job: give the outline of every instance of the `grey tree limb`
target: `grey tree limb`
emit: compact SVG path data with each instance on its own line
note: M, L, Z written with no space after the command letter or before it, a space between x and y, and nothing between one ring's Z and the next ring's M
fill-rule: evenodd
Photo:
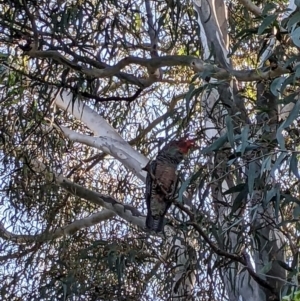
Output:
M221 68L215 65L209 64L198 58L191 56L162 56L149 59L137 57L127 57L119 61L116 65L110 66L104 68L86 67L73 62L65 57L57 51L51 50L46 51L34 50L33 49L25 53L31 57L40 58L50 58L67 67L93 78L102 78L114 76L126 79L129 77L131 78L130 82L135 84L141 87L145 87L150 85L159 79L156 80L152 78L145 81L137 78L130 74L122 73L121 70L126 67L132 64L140 65L149 69L153 68L157 69L161 67L184 66L190 66L196 72L206 72L211 73L211 76L220 80L229 80L233 77L240 81L255 81L265 79L274 78L281 75L289 73L289 69L280 66L275 70L269 70L265 71L261 70L232 70L226 60L220 61L221 64L225 64L225 68Z

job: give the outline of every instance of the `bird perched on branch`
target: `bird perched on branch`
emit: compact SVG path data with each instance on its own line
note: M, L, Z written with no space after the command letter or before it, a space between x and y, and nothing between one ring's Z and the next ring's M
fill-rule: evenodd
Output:
M147 164L147 166L143 169L148 172L146 182L146 201L148 210L146 220L146 227L153 231L162 232L163 228L164 217L172 203L177 188L178 180L177 170L178 166L193 145L194 147L194 141L186 138L181 138L181 139L172 141L162 148L162 149L157 155L156 159Z

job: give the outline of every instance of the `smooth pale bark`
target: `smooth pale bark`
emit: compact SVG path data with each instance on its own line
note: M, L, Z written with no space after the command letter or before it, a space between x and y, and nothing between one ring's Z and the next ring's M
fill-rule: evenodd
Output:
M284 237L279 231L268 223L267 220L275 220L274 211L270 203L267 209L262 207L261 202L263 196L262 191L257 191L250 197L253 205L259 204L253 221L253 225L259 226L257 233L259 237L259 243L253 237L251 253L253 256L255 266L254 267L260 277L268 281L279 293L286 277L286 272L281 266L277 264L277 260L284 262ZM222 12L221 7L225 10L224 2L220 0L210 1L211 2L194 0L194 4L198 17L201 38L205 52L205 57L208 59L210 46L213 45L215 60L219 65L227 70L233 68L227 58L228 51L225 46L227 43L227 31L223 28L225 12ZM242 272L238 274L238 266L231 265L229 270L224 269L223 278L229 300L236 301L241 299L246 301L253 300L266 301L275 297L269 290L263 288L249 276L247 272ZM210 128L213 123L217 130L210 130L206 133L208 137L212 138L217 132L224 133L225 125L222 126L220 121L224 115L222 109L211 111L215 104L219 99L221 92L214 89L207 97L203 97L204 112L210 112L209 117L205 115L206 126ZM274 123L274 130L273 135L275 135L277 110L276 101L261 82L257 87L257 97L258 105L264 105L270 108L268 122L271 128ZM220 184L212 188L213 199L217 200L224 201L221 192L233 186L235 181L228 174ZM259 67L264 66L265 61L271 56L276 45L275 38L269 40L269 44L262 55L259 63ZM261 10L250 1L239 0L243 3L256 15L261 15ZM223 151L223 155L218 153L215 159L214 166L219 165L226 161L228 156ZM236 237L231 233L227 238L232 252L237 245ZM235 85L231 83L231 101L237 104L236 92L238 92ZM258 272L271 261L273 261L273 265L270 271L265 275ZM228 210L220 205L216 208L220 217L228 215ZM281 111L281 118L285 119L289 111L292 109L293 105L287 105L285 109ZM226 230L226 223L219 217L219 222ZM294 10L295 6L294 1L291 1L288 7ZM222 167L218 171L218 177L222 176ZM284 17L288 17L291 12L285 13ZM242 214L242 212L237 212L236 215ZM262 119L257 122L263 122Z
M201 6L198 6L196 0L194 3L195 9L198 15L198 22L201 30L200 33L202 43L205 50L204 59L207 59L210 55L210 50L212 43L216 52L215 57L218 57L217 62L222 66L229 69L231 68L231 62L227 59L228 49L228 37L227 26L223 26L227 21L227 17L226 8L223 1L210 1L210 4L201 1ZM233 263L228 267L222 269L223 279L227 294L230 301L238 301L240 296L249 301L259 300L258 292L259 292L257 284L250 278L247 271L242 272L238 274L238 263ZM206 133L207 137L212 138L217 138L222 134L226 133L226 129L224 117L229 114L225 108L219 105L215 105L218 100L219 102L220 92L215 88L203 95L202 104L205 114L204 118L206 123L205 127L209 129ZM224 219L230 212L228 207L220 205L225 201L231 203L235 196L233 194L230 199L224 200L222 193L232 186L234 182L231 173L221 180L217 181L211 186L213 199L218 205L215 206L216 213L219 217L218 223L224 230L228 227L228 223ZM219 178L223 175L228 155L225 151L221 151L215 157L211 156L209 165L212 170L217 166L220 168L216 171ZM225 235L224 240L224 245L227 251L234 253L237 245L237 236L231 230L229 235ZM248 283L246 289L240 290L240 282ZM207 11L210 11L211 15L210 19L207 21ZM228 87L230 93L232 93L232 88ZM250 280L252 289L248 285ZM210 79L210 81L216 81L216 79ZM233 95L230 95L232 103ZM212 124L215 129L212 129ZM219 24L219 18L221 21Z
M55 99L55 104L68 112L81 121L93 131L97 137L92 137L77 133L65 127L61 127L62 132L70 139L99 149L111 155L129 169L133 171L139 178L145 181L146 173L141 169L147 164L148 159L135 150L98 114L78 99L74 99L72 93L65 92L59 93L57 91L52 92ZM186 298L191 298L193 287L195 283L195 272L192 264L186 264L191 262L190 254L193 252L188 245L183 243L184 239L174 239L174 230L170 227L166 225L168 252L168 256L172 256L176 262L175 274L171 292L170 293L170 298L180 301L189 300ZM104 207L113 211L130 222L135 224L141 227L140 221L144 223L144 217L133 217L131 210L124 211L124 216L119 214L123 212L123 205L119 203L112 208L104 200ZM177 236L184 238L182 233L176 233Z
M200 28L200 33L205 55L204 59L209 57L210 54L209 49L214 49L215 63L229 71L233 68L227 57L228 53L228 37L227 28L225 25L227 16L225 4L222 0L208 1L194 1L195 9L198 15L198 21ZM232 82L228 87L222 86L203 97L202 102L204 109L203 111L210 113L205 117L207 129L214 123L216 130L210 130L206 133L208 137L213 137L216 132L223 134L226 130L224 115L233 115L232 106L240 108L242 113L245 112L241 101L237 95L237 87L236 83ZM237 263L233 263L228 267L223 269L223 281L230 301L248 300L268 300L271 296L267 290L263 291L256 281L252 280L247 271L238 272L243 267ZM229 225L224 217L228 216L230 212L227 206L223 206L224 201L231 205L236 195L232 194L231 198L224 199L222 193L231 187L235 186L234 179L231 173L223 177L226 166L227 159L231 152L227 154L225 150L221 150L210 163L212 168L218 166L216 172L221 181L216 180L214 184L211 186L213 199L218 204L214 207L219 217L218 222L221 227L225 230ZM261 265L256 261L256 268L259 269L269 262L274 253L269 250L279 250L282 245L283 241L279 239L274 239L280 235L271 234L269 230L265 227L261 232L267 232L267 237L271 239L270 234L273 239L271 243L266 240L261 242L262 245L269 244L273 244L265 250L269 254L261 254L258 248L253 249L254 254L254 258L259 257ZM240 230L231 228L229 235L225 233L224 240L224 247L230 252L237 252L238 242L236 233ZM220 98L221 103L227 104L221 96L224 91L231 102L229 111L221 108L218 104L219 109L216 109L215 104ZM277 265L273 277L283 277L282 270ZM272 40L263 58L268 59L273 46ZM244 213L241 208L236 214L236 220L242 217ZM283 259L282 252L278 252L278 259ZM275 283L274 287L278 288L278 283ZM269 217L274 218L273 212ZM211 108L215 108L212 113ZM232 219L230 223L235 223ZM275 279L272 284L276 281Z
M103 210L80 220L76 220L69 224L52 232L43 233L35 235L25 235L15 234L7 230L6 229L3 223L0 223L0 236L2 239L11 241L20 244L34 242L44 242L50 240L56 239L63 236L71 235L81 229L88 228L99 223L110 219L116 215L113 211L109 210Z
M74 96L70 91L69 93L65 91L61 92L56 91L52 92L55 99L55 104L62 109L65 110L71 114L77 119L81 121L94 132L95 136L100 138L94 138L93 142L85 136L85 141L89 140L91 144L117 159L129 169L133 171L139 178L145 181L146 176L146 172L141 169L148 163L148 159L131 147L116 131L113 127L106 122L102 117L78 99L72 97ZM69 133L66 128L66 133ZM77 134L78 138L81 135ZM82 140L84 135L82 135Z

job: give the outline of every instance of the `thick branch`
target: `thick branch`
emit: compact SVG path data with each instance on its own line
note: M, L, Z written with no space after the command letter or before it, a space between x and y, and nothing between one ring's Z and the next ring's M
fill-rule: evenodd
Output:
M249 0L240 0L238 1L246 7L244 8L246 8L250 11L256 16L258 17L262 15L262 10L251 1Z
M81 229L89 227L111 218L116 214L109 210L103 210L103 211L93 214L89 217L74 221L70 224L63 227L51 233L47 232L44 232L40 234L34 235L18 235L6 230L3 223L0 223L0 237L3 239L18 243L39 242L43 242L48 240L52 240L66 235L71 235L77 231Z
M46 180L55 184L63 188L72 194L83 198L90 202L100 206L106 209L89 217L76 221L66 226L51 233L46 232L36 235L16 235L6 230L4 224L0 222L0 238L18 243L51 240L65 235L69 235L80 229L88 227L110 218L116 215L118 215L125 220L136 225L141 228L144 228L145 222L145 217L135 208L121 203L114 199L113 197L94 192L79 185L74 183L60 175L48 171L45 165L37 160L33 160L29 163L31 168L31 169L37 173L41 173L45 176Z
M147 15L148 33L150 38L151 44L151 49L150 53L152 58L158 57L157 44L158 46L158 37L159 33L156 31L153 20L153 16L150 5L150 0L145 0L145 4L147 13ZM148 66L148 71L150 75L150 77L153 77L158 79L162 77L162 71L158 68L149 68Z
M140 65L149 69L157 69L161 67L172 66L191 66L195 72L208 72L213 77L220 80L230 80L232 76L236 77L238 81L256 81L264 79L274 78L290 72L287 68L279 67L274 70L263 71L261 70L247 70L243 71L237 70L231 70L229 71L207 63L193 56L165 56L148 59L136 57L126 57L113 66L109 66L103 69L96 68L92 67L88 68L75 63L66 58L58 52L53 50L45 51L36 51L32 49L26 53L31 57L42 58L50 58L70 68L93 78L102 78L114 76L118 74L120 78L120 71L124 68L132 64ZM155 81L153 78L150 84Z
M75 135L77 140L79 136L82 142L84 138L89 143L93 140L92 145L111 155L131 170L141 179L145 182L146 174L142 169L148 163L148 159L138 152L133 149L115 130L112 126L111 126L97 113L77 99L72 101L72 93L63 92L61 93L52 94L55 98L55 103L62 109L67 111L79 120L85 123L100 139L95 138L89 139L87 136L82 138L80 134ZM72 133L69 129L63 129L71 134Z
M66 190L72 194L80 197L85 199L94 204L99 205L115 213L125 220L138 226L141 228L144 228L145 222L145 217L134 207L120 203L112 197L110 196L95 192L76 184L60 175L56 175L56 174L52 172L48 172L45 165L37 160L32 160L30 163L31 168L36 172L43 173L48 181L53 182Z

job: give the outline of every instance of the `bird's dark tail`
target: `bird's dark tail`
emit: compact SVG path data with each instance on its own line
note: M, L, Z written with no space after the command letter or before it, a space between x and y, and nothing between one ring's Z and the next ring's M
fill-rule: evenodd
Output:
M157 232L163 232L164 221L164 217L162 216L153 217L151 214L148 214L146 218L146 226L149 230Z

